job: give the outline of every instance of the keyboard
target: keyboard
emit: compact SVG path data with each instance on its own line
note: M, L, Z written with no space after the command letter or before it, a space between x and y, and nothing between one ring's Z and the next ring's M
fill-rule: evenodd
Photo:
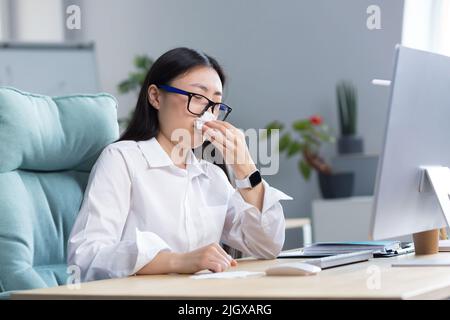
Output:
M373 251L371 250L366 251L362 251L340 254L326 257L318 258L307 259L303 261L303 262L317 266L321 268L321 269L325 269L340 266L359 262L363 262L373 258Z

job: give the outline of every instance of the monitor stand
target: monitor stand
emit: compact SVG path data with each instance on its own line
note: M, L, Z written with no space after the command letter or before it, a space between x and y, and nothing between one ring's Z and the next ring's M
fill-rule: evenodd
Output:
M423 166L421 169L421 173L419 185L419 192L426 193L433 192L436 196L445 219L448 225L450 225L450 170L448 167L440 166ZM415 247L416 255L433 254L438 253L439 239L439 229L432 230L416 233L413 235L413 239ZM445 233L445 228L441 231Z
M435 193L447 224L449 226L450 218L450 170L448 167L438 166L425 166L421 168L421 174L419 186L419 192L431 192ZM440 229L430 230L413 234L413 238L416 256L429 255L435 254L439 252L439 244L440 234L446 233L444 228ZM424 265L423 260L412 259L408 261L402 261L401 265ZM425 265L442 265L442 259L432 259ZM450 257L445 260L450 264Z
M426 255L435 254L439 252L439 239L440 229L435 229L413 234L414 249L416 255Z

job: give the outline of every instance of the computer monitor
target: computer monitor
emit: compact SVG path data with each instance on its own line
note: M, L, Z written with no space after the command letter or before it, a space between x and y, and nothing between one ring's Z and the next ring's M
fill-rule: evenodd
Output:
M413 234L448 226L450 216L450 57L413 49L397 45L395 52L395 63L394 72L390 86L391 90L388 115L383 147L378 166L370 234L371 238L377 240Z

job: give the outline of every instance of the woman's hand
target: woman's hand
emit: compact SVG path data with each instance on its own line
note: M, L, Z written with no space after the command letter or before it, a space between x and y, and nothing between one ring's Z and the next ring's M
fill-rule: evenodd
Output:
M214 243L187 253L179 253L163 251L159 252L149 263L139 270L136 274L145 275L175 273L187 273L191 274L203 270L208 269L213 272L223 272L231 266L236 266L237 262L221 248L219 244Z
M175 268L173 269L178 273L195 273L201 270L208 269L213 272L223 272L231 266L237 266L237 261L227 254L219 244L214 243L190 252L177 254L176 260L174 263Z
M230 124L223 121L215 120L213 121L209 121L204 124L202 130L208 140L221 152L225 162L231 166L233 170L235 178L240 180L245 178L256 170L256 166L252 159L245 140L245 136L241 130L239 130ZM249 189L239 189L240 193L246 202L253 205L261 212L263 207L264 189L262 182L253 188Z
M243 132L227 122L216 120L212 121L209 121L204 124L202 130L206 137L221 153L226 163L232 166L235 175L237 179L243 179L256 170L256 166L252 159L245 140Z

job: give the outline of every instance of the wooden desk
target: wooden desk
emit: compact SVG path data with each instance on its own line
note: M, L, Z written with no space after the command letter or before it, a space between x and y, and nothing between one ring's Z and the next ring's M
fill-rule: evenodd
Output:
M81 284L81 289L70 289L66 286L18 292L12 295L12 299L90 299L94 298L111 299L192 299L201 298L212 299L241 298L288 299L442 299L450 296L450 268L444 267L421 267L393 268L389 265L395 260L416 258L413 254L392 258L381 258L362 263L355 264L324 270L316 276L302 277L265 276L257 278L233 279L211 279L195 280L186 275L133 276L128 278L97 281ZM263 271L267 267L274 264L292 261L292 259L286 259L261 261L250 259L239 260L239 265L229 270ZM439 253L443 257L450 258L450 253Z

